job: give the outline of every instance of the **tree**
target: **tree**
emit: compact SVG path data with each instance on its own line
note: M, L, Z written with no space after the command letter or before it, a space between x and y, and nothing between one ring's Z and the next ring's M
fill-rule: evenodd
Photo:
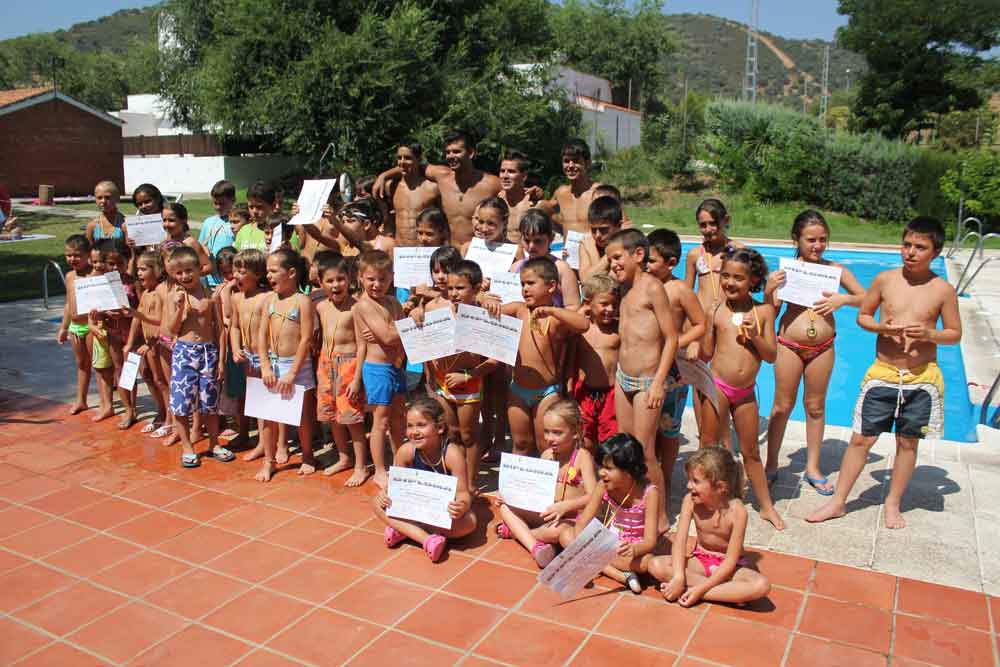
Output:
M981 54L1000 44L1000 17L995 0L891 0L840 0L839 12L850 17L848 25L838 30L838 41L842 47L864 54L868 63L868 71L862 76L854 110L862 128L878 130L890 136L899 137L928 126L929 114L939 114L978 107L982 102L979 90L970 82L970 74L983 66Z
M190 127L210 127L224 134L275 136L285 152L316 157L333 141L339 157L366 171L384 168L398 140L410 134L426 140L430 149L438 147L441 130L450 125L464 126L489 140L483 144L488 159L496 160L500 146L516 143L528 149L564 139L578 127L579 115L564 108L556 94L532 84L510 66L517 62L550 60L553 46L546 27L545 0L471 0L443 3L434 0L319 2L315 0L169 0L163 8L170 46L160 54L161 94L168 100L175 119Z

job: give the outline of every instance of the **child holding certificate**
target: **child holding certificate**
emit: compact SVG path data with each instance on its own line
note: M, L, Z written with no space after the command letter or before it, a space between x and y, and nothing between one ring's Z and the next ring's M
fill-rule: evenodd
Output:
M808 209L795 218L790 235L796 246L796 258L802 262L835 266L841 268L841 284L848 294L828 294L811 308L789 302L779 324L777 356L774 366L775 380L775 396L768 426L768 446L765 470L769 484L777 479L778 456L790 414L795 404L800 381L805 380L803 400L806 416L807 457L804 478L820 495L833 495L833 486L820 469L820 456L824 433L826 394L835 360L834 343L836 331L833 313L843 305L859 307L866 291L847 268L822 258L829 241L830 229L822 214ZM775 293L785 282L785 271L779 270L770 274L765 290L765 301L780 310L782 303Z
M65 275L66 291L63 320L57 335L57 341L61 345L70 340L76 363L77 391L76 400L69 413L74 415L88 409L87 396L89 389L92 365L91 354L92 344L88 344L89 338L88 313L78 313L76 308L75 287L75 279L89 277L92 272L90 261L91 245L86 236L79 234L73 234L66 239L64 247L64 256L70 271Z
M151 433L167 422L167 410L169 399L169 378L164 376L156 356L156 350L162 317L163 306L157 289L163 278L164 269L160 254L154 250L150 249L142 253L137 262L138 282L142 291L123 354L126 359L133 350L143 359L142 376L157 407L157 415L141 429L141 433Z
M235 287L231 294L231 310L229 328L230 356L233 362L241 366L244 377L260 378L260 358L255 351L257 330L261 321L263 303L268 298L266 274L266 256L260 250L250 248L237 252L233 260ZM249 441L249 418L242 416L238 418L239 435L228 446L241 445ZM257 446L243 457L243 461L251 461L264 455L262 444L258 442ZM239 398L239 415L245 415L245 394Z
M559 538L562 547L568 546L595 517L619 536L618 555L603 572L608 577L626 586L637 595L642 589L637 573L646 572L657 544L659 516L661 504L656 486L649 482L642 444L633 436L627 433L619 433L599 444L597 459L600 467L597 473L598 482L573 526L567 525L562 528Z
M560 465L556 490L556 500L541 513L512 507L499 498L501 519L496 528L498 536L503 539L514 538L529 551L539 567L544 569L556 554L553 544L558 544L562 528L573 523L578 512L585 507L596 486L595 466L590 452L582 446L582 419L579 406L572 400L561 400L548 410L543 419L543 433L545 448L541 455L541 459L558 461Z
M519 224L519 234L521 241L521 248L528 260L537 257L549 258L556 264L559 274L559 285L553 302L555 306L578 309L580 305L580 293L576 274L566 261L551 254L550 249L555 233L552 221L546 213L539 209L529 209L522 217ZM511 272L519 272L525 260L521 260L512 266Z
M747 524L747 511L742 501L744 481L742 468L727 449L707 446L692 454L685 463L688 493L684 497L671 555L654 557L648 564L648 572L661 582L659 589L667 601L677 601L681 606L689 607L703 600L739 604L762 598L770 592L770 584L765 577L749 567L743 556L743 545ZM689 559L687 555L687 538L692 520L696 526L697 544Z
M445 436L447 429L444 410L439 402L429 397L420 397L414 400L406 414L406 429L407 441L394 454L394 465L457 477L457 489L455 497L448 505L448 513L452 520L451 529L444 529L416 522L388 517L385 512L391 505L388 488L380 491L374 500L375 515L385 524L384 539L387 547L392 548L409 538L420 544L431 561L438 562L445 553L447 539L461 538L473 532L477 524L476 514L471 511L471 496L468 490L464 453L457 448L450 447Z

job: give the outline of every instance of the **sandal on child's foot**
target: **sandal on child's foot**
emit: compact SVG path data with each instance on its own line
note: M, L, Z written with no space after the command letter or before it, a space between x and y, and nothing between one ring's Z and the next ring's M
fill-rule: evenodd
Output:
M423 547L424 551L432 562L438 562L442 557L444 553L446 545L446 539L443 535L434 534L429 536L424 542Z
M555 557L556 553L554 547L548 543L539 541L531 548L531 553L535 561L539 567L544 569Z
M172 425L164 424L152 431L150 437L155 438L164 438L172 432Z
M141 433L146 434L155 432L159 428L155 422L151 421L144 425L140 432Z
M392 548L398 545L407 539L405 535L393 527L391 526L386 526L384 530L384 540L387 548Z
M511 539L513 535L509 527L505 522L501 521L496 526L496 532L499 538L504 539Z
M181 463L184 468L196 468L200 466L200 459L197 453L183 453L181 459Z
M641 594L642 588L639 578L633 571L625 571L623 573L627 587L635 594Z
M235 454L230 450L221 446L216 446L211 451L211 455L217 460L221 462L230 462L235 458Z

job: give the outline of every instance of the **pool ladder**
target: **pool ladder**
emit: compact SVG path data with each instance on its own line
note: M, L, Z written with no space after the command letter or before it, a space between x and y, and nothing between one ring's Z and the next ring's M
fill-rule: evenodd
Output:
M49 284L48 277L50 268L54 268L62 283L64 288L66 287L66 280L62 269L57 262L51 260L48 261L43 270L42 282L43 292L43 304L46 310L49 308Z
M980 410L979 423L995 429L1000 428L1000 408L994 409L992 417L989 417L989 411L995 395L1000 387L1000 374L998 374L991 386L984 399Z
M969 217L962 222L957 231L953 244L946 254L946 258L951 258L962 249L970 238L976 238L976 243L955 286L957 294L964 294L984 267L996 258L994 257L984 259L985 242L992 238L1000 238L1000 233L991 233L983 234L983 223L978 218ZM980 263L970 276L966 279L978 252ZM977 230L965 232L971 223L975 224Z

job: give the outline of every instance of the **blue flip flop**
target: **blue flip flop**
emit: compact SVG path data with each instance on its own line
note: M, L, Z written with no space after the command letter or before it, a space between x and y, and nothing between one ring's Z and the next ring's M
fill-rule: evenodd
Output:
M803 475L805 479L810 486L812 486L817 493L824 496L831 496L835 493L835 489L828 489L822 488L818 485L823 485L829 483L828 477L824 477L817 479L812 478L807 475Z

